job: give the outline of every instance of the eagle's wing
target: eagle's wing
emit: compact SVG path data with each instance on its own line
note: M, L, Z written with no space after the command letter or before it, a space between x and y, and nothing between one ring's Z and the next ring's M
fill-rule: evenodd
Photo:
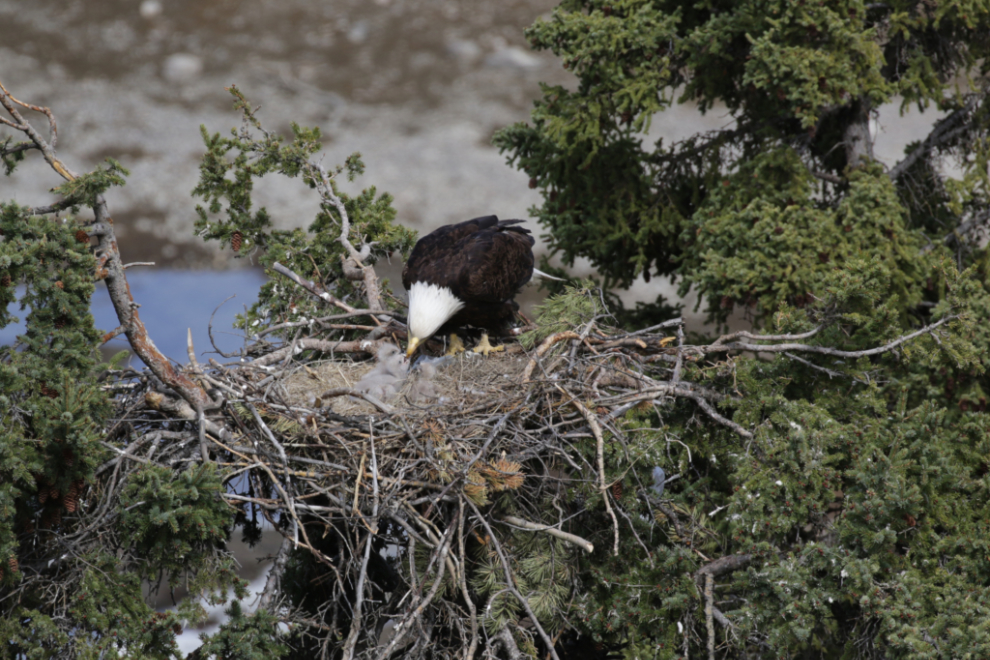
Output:
M477 232L461 240L451 270L455 278L450 287L454 294L466 302L501 303L512 299L518 291L532 276L534 261L532 250L534 240L527 229L509 225L520 221L506 221L495 227Z
M402 277L403 287L408 290L414 281L440 282L448 278L450 271L450 260L456 258L460 243L466 238L481 231L490 229L499 225L498 217L493 215L476 218L460 223L442 226L420 239L415 245L403 270Z

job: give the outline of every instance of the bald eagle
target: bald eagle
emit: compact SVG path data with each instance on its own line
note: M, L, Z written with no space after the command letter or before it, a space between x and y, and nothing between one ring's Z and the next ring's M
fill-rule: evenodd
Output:
M449 335L461 327L470 326L482 329L485 333L475 351L485 353L502 348L489 345L487 337L489 332L497 336L506 334L518 308L513 299L520 288L530 280L534 271L533 240L529 230L518 226L523 220L500 220L493 215L441 227L420 239L413 248L402 275L403 284L408 292L408 325L409 339L407 356L411 356L420 344L439 331Z

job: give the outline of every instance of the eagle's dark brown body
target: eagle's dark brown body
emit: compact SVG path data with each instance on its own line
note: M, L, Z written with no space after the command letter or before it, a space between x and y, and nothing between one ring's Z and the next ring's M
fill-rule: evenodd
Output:
M497 336L505 334L518 308L513 299L523 285L531 279L534 266L532 248L534 241L529 230L518 226L523 220L500 220L495 216L486 216L464 222L441 227L420 239L415 246L403 271L402 280L407 291L417 282L425 282L449 289L465 305L441 326L440 332L449 332L467 325L483 329Z

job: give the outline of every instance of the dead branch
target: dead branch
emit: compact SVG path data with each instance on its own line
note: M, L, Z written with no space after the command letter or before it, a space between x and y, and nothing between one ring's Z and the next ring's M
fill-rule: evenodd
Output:
M89 203L95 214L95 221L90 233L99 239L94 251L97 256L96 278L104 280L123 332L135 353L152 371L163 382L175 391L193 407L211 408L213 402L202 388L174 368L153 343L139 315L126 278L106 200L102 195L96 195ZM26 103L15 99L0 82L0 102L14 120L4 120L5 124L26 134L52 168L67 181L73 181L79 176L61 162L55 151L57 140L57 127L54 116L50 109ZM19 112L18 107L42 113L47 117L50 129L50 142L45 140Z
M570 398L570 403L575 406L588 423L596 440L596 455L598 466L599 490L604 501L605 509L612 519L613 523L614 538L613 555L618 557L619 534L618 521L609 501L605 472L603 452L604 441L600 425L595 415L580 402L561 387L557 386L558 390Z
M563 331L551 335L545 339L537 349L535 354L528 364L521 378L522 383L527 383L538 363L538 359L543 357L556 343L569 339L580 339L580 335L572 331Z
M508 524L525 529L533 531L541 531L561 539L567 542L577 546L589 553L593 552L594 545L581 537L568 533L554 527L539 524L524 520L514 516L503 516L503 521Z
M781 353L789 351L813 353L851 359L873 356L889 352L895 348L913 339L925 334L932 333L935 329L952 320L959 318L959 315L951 315L911 333L899 337L885 345L879 347L857 351L845 351L825 346L818 346L794 343L772 344L767 345L733 341L724 342L723 339L731 339L738 336L756 341L773 341L781 339L804 338L800 335L790 336L785 335L767 336L753 335L749 333L735 333L719 340L707 347L700 347L705 352L719 352L733 350L738 350L769 353ZM820 330L816 328L813 333Z

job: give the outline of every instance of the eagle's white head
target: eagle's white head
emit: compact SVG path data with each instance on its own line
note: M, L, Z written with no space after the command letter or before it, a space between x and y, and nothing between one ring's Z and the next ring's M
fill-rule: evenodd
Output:
M408 320L409 342L407 350L407 356L411 356L415 351L418 345L433 335L436 331L465 305L463 301L456 297L449 288L444 287L420 281L412 284L409 290L408 299Z

